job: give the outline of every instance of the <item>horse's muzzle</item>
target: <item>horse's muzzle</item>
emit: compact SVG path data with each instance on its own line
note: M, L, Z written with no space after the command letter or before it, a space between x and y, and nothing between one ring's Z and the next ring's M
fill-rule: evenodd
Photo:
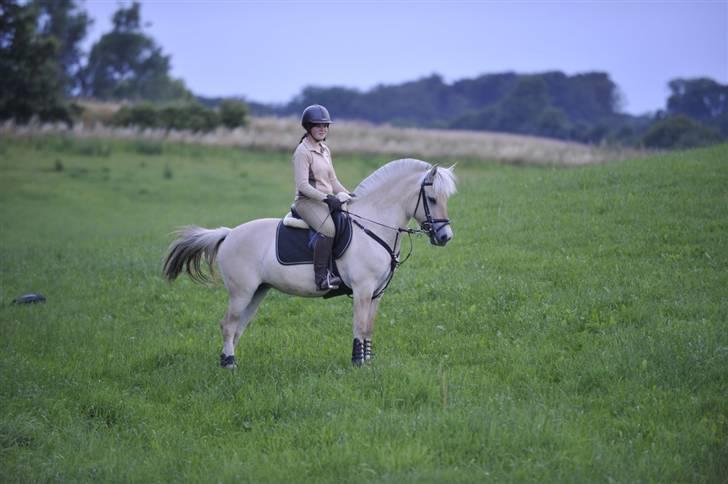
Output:
M445 246L453 237L453 233L448 221L447 223L433 224L432 228L428 231L431 244L437 246Z

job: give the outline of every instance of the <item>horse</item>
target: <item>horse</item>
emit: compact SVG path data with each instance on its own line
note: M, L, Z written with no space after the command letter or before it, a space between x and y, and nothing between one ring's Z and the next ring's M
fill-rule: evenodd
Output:
M445 246L453 237L447 206L449 197L457 191L454 167L442 168L417 159L403 159L389 162L376 170L358 185L344 211L354 221L349 248L335 262L342 280L351 291L353 299L353 329L352 362L357 367L372 360L372 340L375 318L382 295L399 263L401 233L426 232L432 245ZM168 249L163 268L163 275L171 282L184 270L197 283L211 282L216 261L229 296L227 311L220 323L223 342L220 364L223 368L236 368L235 351L240 339L270 288L295 296L308 297L326 297L326 292L316 289L312 265L281 265L276 254L276 235L280 218L253 219L234 228L220 227L212 230L196 226L182 227ZM408 224L413 217L420 225L420 229L409 228ZM203 269L203 259L208 267L209 276Z

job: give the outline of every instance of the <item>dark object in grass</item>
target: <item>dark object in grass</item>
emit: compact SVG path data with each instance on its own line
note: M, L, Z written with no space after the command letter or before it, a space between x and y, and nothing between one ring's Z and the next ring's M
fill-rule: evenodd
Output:
M30 294L26 294L18 297L13 300L13 303L18 304L25 304L41 302L45 302L47 300L43 295L31 293Z

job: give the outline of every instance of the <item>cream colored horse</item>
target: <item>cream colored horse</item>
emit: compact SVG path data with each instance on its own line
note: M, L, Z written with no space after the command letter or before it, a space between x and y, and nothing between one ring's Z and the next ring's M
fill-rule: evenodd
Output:
M432 244L443 246L454 237L447 214L447 200L456 190L453 168L439 168L419 160L405 159L389 162L365 179L355 190L356 195L348 205L348 211L358 224L352 225L353 235L349 249L336 261L343 282L353 290L353 363L358 366L372 357L371 342L375 317L384 287L389 281L395 267L402 233L413 217L429 235ZM208 229L192 226L181 229L177 238L170 246L164 266L164 275L172 281L184 270L197 282L209 279L200 266L204 257L211 273L216 259L229 295L229 306L221 324L223 346L220 362L224 368L235 368L235 347L270 287L291 295L320 298L325 293L317 290L314 281L314 272L311 265L281 265L276 258L275 242L278 219L256 219L233 228Z

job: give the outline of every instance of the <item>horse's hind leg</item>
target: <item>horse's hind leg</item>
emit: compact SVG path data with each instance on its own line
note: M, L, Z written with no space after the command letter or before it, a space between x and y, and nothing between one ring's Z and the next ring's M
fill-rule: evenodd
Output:
M220 324L223 338L223 350L220 356L220 363L223 368L235 368L235 349L241 337L265 296L268 290L267 286L261 286L252 295L244 294L234 296L231 294L227 312Z
M234 337L233 348L236 349L240 338L248 326L250 322L256 313L259 306L269 290L269 286L261 286L255 292L252 299L243 312L240 317Z

